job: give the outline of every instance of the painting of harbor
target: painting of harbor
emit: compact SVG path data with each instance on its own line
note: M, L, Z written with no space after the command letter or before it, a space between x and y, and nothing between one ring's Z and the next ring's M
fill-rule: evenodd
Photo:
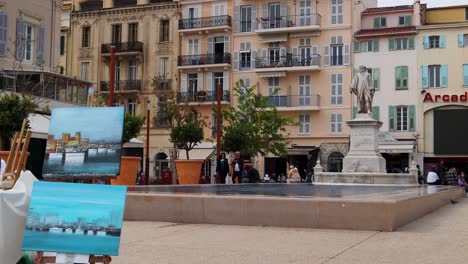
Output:
M114 177L119 174L120 168L124 113L124 107L82 107L78 108L54 108L52 112L43 170L43 177Z
M27 218L22 247L26 251L40 251L81 254L118 255L126 193L126 186L119 186L48 182L34 182L30 205Z

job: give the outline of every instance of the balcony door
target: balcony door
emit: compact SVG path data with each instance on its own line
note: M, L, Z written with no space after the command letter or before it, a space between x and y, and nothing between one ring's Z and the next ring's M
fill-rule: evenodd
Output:
M214 49L215 63L223 63L224 54L225 50L225 37L223 36L219 37L215 37L214 40Z
M220 3L222 4L213 4L212 7L213 22L213 26L221 26L225 25L225 17L224 17L227 13L226 4L224 3Z
M115 44L121 43L122 35L122 25L120 24L116 24L112 25L112 43Z
M275 66L279 65L280 61L280 48L276 47L274 48L270 48L269 51L269 65L274 66Z
M188 79L188 88L187 90L189 95L195 95L198 90L198 74L196 73L191 73L187 75Z
M301 66L310 66L311 60L311 47L301 47L300 50L300 54Z
M128 71L129 69L128 75L128 79L132 81L138 80L137 79L137 65L136 60L132 59L128 61Z
M312 6L311 0L300 0L299 15L299 22L300 26L309 26L312 24L311 9L311 4Z
M281 24L280 5L280 3L273 3L269 5L269 16L270 28L280 28Z
M199 55L201 51L200 46L200 40L198 39L188 39L187 42L187 55Z
M306 75L307 76L299 76L299 105L302 106L306 106L310 105L310 76Z
M188 7L188 11L189 27L187 28L198 28L201 26L199 18L200 14L200 11L198 7L190 7L189 9Z

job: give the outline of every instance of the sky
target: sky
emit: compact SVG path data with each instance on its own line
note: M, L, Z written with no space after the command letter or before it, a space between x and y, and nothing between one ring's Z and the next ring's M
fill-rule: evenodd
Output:
M426 3L428 4L428 8L435 7L446 6L463 5L467 5L468 1L466 0L421 0L421 3ZM406 5L410 5L414 3L414 0L378 0L378 7L389 6Z
M109 218L111 210L121 212L122 218L125 203L126 191L126 186L117 186L90 184L63 183L47 182L40 182L38 181L34 183L30 206L34 212L44 215L48 213L55 213L59 214L62 220L67 222L76 221L77 217L82 217L89 221L102 217ZM121 226L117 226L119 229Z
M81 138L89 138L91 142L104 139L108 142L121 142L122 138L124 114L124 107L92 107L90 108L78 107L76 108L56 108L52 109L52 115L49 130L49 135L53 135L56 139L62 137L62 133L69 133L72 138L76 132L81 132Z

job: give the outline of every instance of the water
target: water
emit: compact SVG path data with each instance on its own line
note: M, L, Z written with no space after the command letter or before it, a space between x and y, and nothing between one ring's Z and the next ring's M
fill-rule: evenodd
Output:
M62 233L39 232L25 229L22 249L26 251L41 251L65 253L88 254L105 255L118 256L120 237L112 236L79 235Z
M121 160L120 152L116 152L112 153L109 153L93 155L90 155L86 161L82 162L78 159L74 159L72 158L66 159L65 164L62 165L61 158L50 158L45 160L44 165L43 172L43 176L47 177L56 176L110 176L119 174L120 168L120 158Z

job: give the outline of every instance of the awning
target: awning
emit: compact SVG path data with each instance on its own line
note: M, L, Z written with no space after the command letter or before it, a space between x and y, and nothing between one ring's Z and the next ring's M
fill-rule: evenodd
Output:
M31 132L31 138L47 139L49 127L50 120L50 116L48 115L32 113L28 115L29 124Z
M283 34L281 35L268 35L260 36L259 38L259 42L262 43L282 42L286 42L288 40L288 36L287 34Z
M379 152L382 153L412 153L414 148L414 144L379 144Z
M190 151L189 152L189 156L190 160L204 160L208 158L214 151L213 147L208 149L193 149ZM186 155L186 151L181 149L180 151L179 149L179 159L183 160L187 159Z
M275 71L273 72L257 72L257 77L269 78L272 77L282 77L286 76L286 72L284 71Z

